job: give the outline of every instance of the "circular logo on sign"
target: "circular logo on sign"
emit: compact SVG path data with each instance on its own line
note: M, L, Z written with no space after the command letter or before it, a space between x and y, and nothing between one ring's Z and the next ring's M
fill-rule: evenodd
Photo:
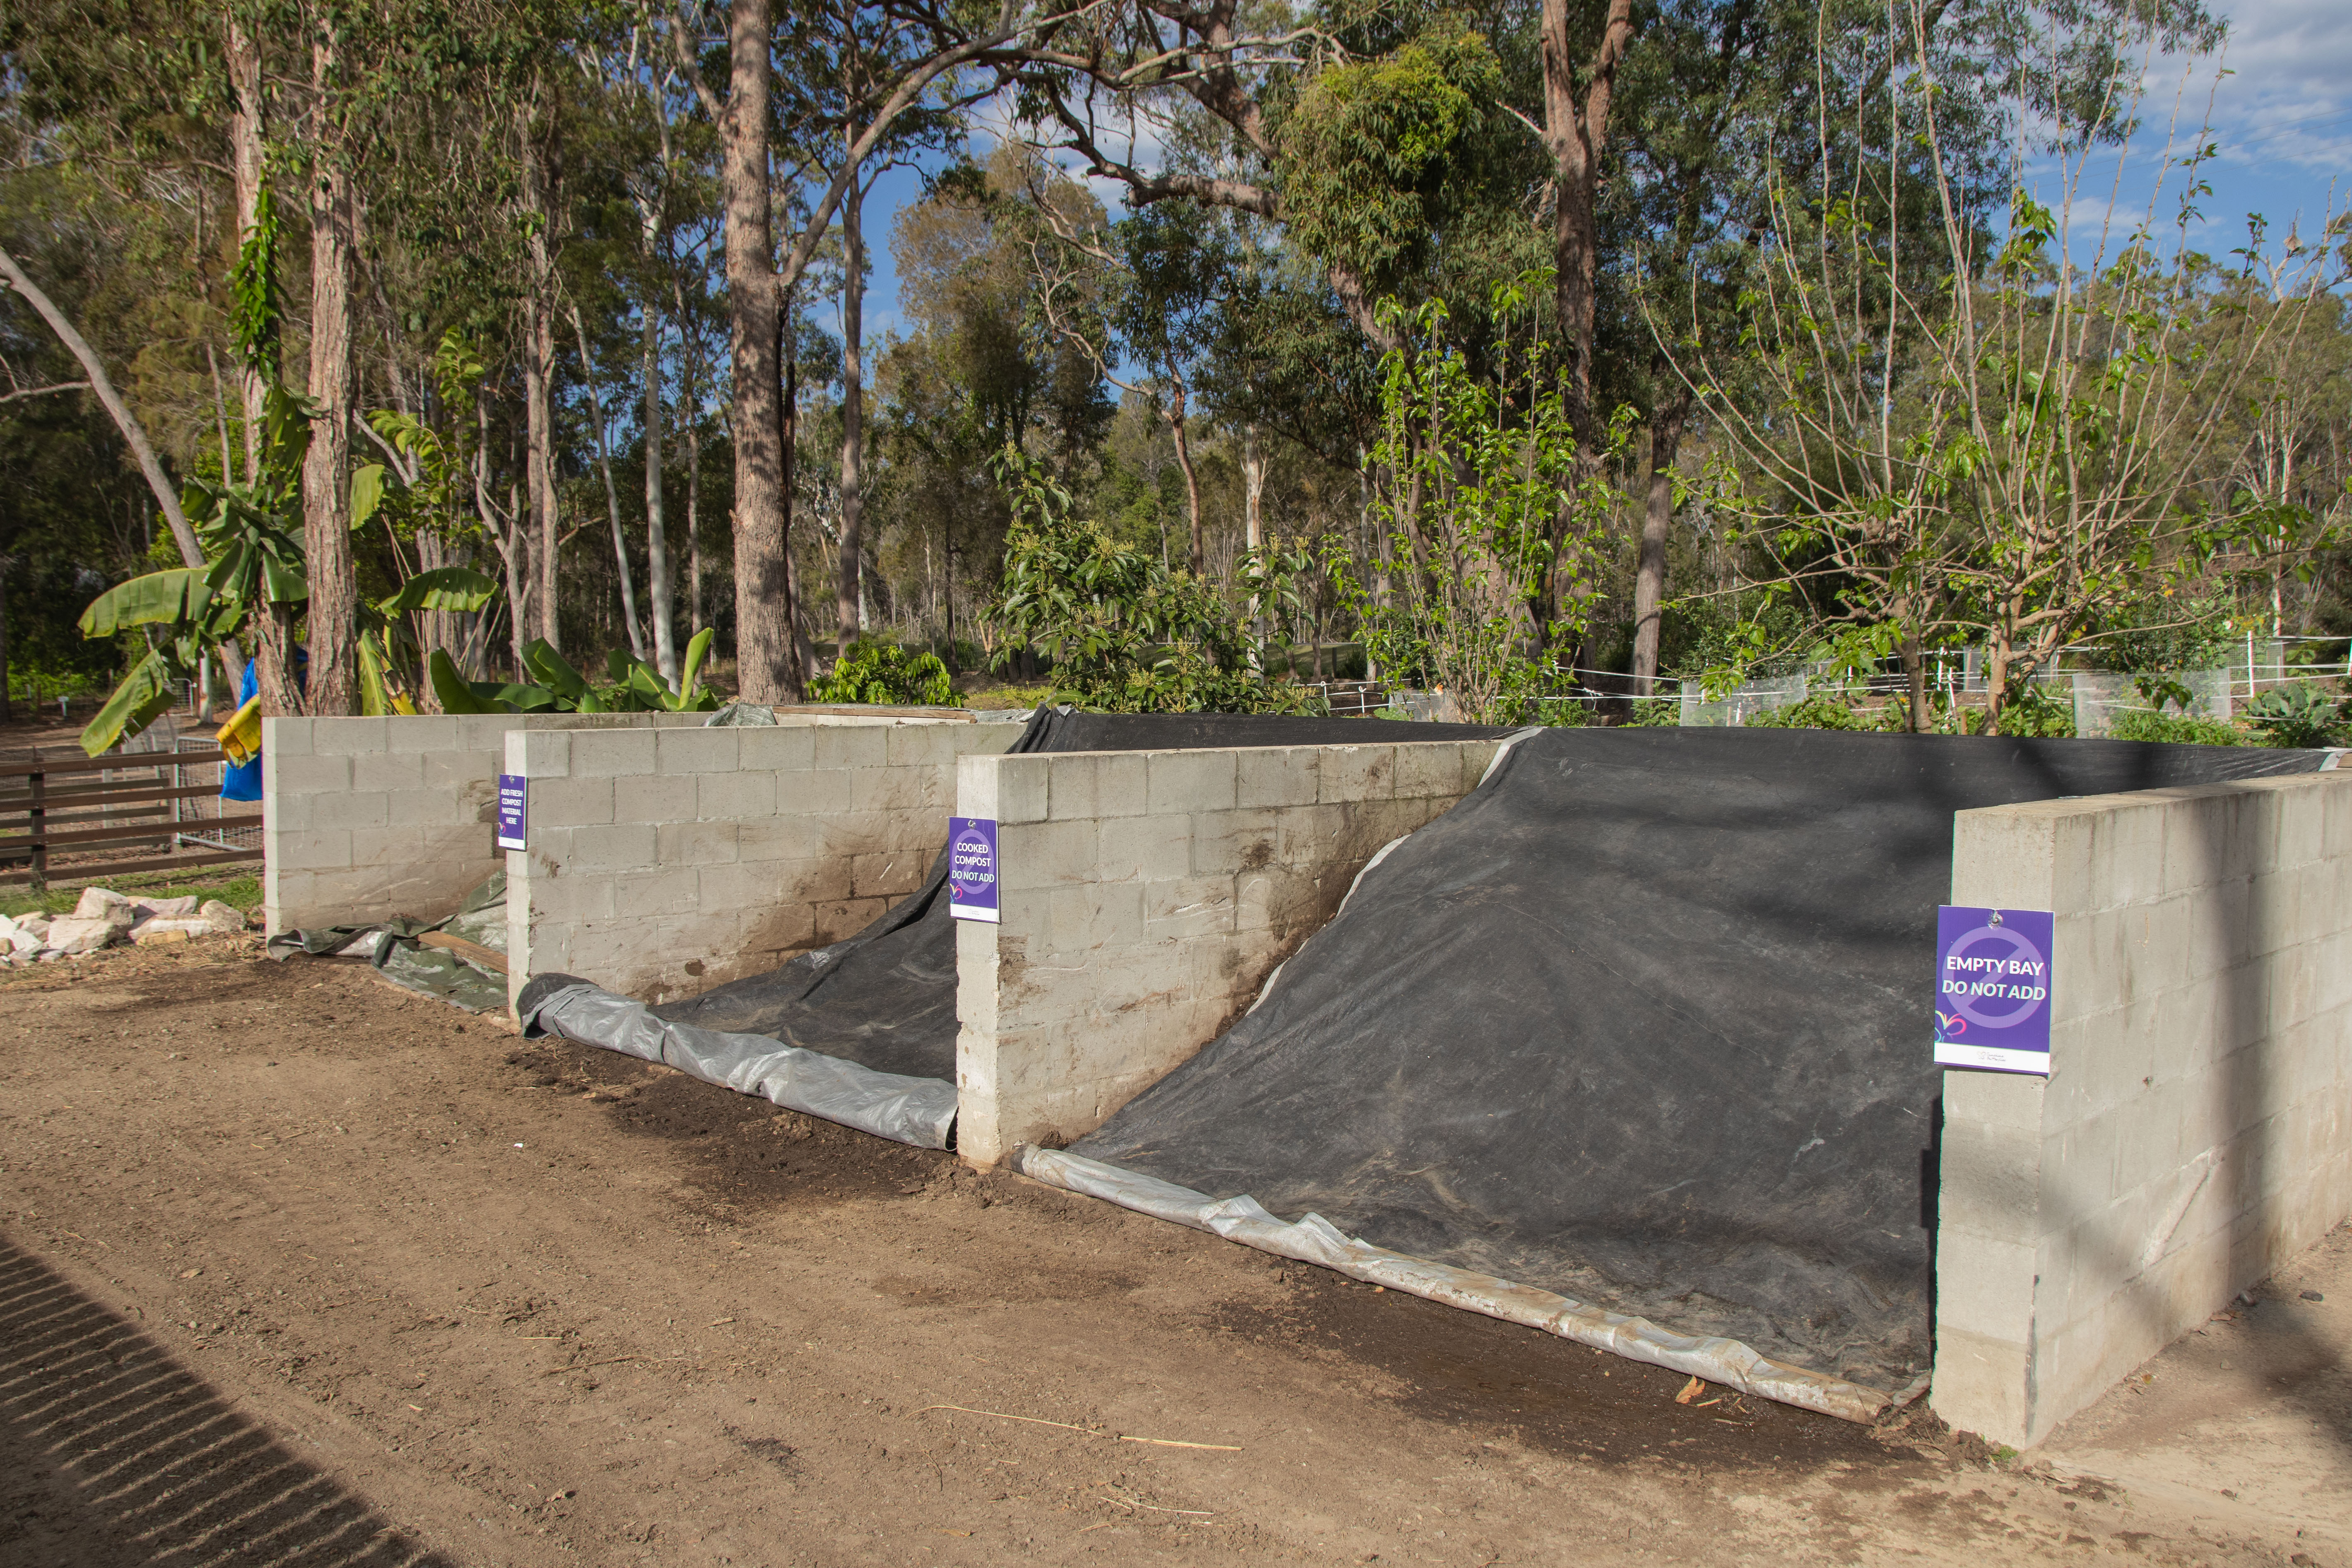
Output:
M1942 998L1959 1016L1980 1026L1998 1029L2012 1028L2031 1018L2043 1006L2047 993L2047 970L2044 955L2022 933L2009 926L1984 925L1964 934L1948 949L1947 974L1952 974L1948 960L1972 958L1995 961L2000 968L1982 972L1980 980L1961 970L1958 986ZM2033 965L2030 971L2011 971L2011 961Z

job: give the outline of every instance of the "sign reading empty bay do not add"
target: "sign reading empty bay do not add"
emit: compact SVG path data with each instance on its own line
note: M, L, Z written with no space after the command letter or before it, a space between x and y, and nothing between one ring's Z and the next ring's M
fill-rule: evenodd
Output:
M999 922L998 823L992 819L951 817L948 879L950 913L954 919Z
M526 836L528 785L527 776L498 774L497 847L505 850L522 850L527 848Z
M1939 908L1937 951L1935 1062L1943 1065L2045 1075L2050 1071L2052 966L2054 921L2052 912L1946 906Z

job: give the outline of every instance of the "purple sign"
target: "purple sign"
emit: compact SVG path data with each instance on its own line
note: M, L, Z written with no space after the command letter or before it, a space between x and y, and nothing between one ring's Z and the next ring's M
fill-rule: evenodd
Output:
M521 850L527 847L526 836L528 781L524 775L498 774L497 847L506 850Z
M950 906L951 918L996 923L1000 921L997 844L998 823L992 819L950 817L949 877Z
M2051 965L2054 923L2052 912L1946 906L1939 909L1937 951L1935 1062L1943 1065L2045 1075L2050 1071Z

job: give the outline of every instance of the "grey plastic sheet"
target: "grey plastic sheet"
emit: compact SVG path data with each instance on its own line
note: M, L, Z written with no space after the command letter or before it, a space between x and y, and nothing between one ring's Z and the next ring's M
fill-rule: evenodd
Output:
M1223 1199L1072 1153L1024 1145L1014 1153L1015 1169L1041 1182L1368 1282L1505 1321L1767 1398L1864 1424L1925 1391L1922 1384L1891 1394L1770 1359L1735 1339L1679 1333L1647 1321L1481 1273L1399 1254L1349 1237L1317 1213L1292 1223L1279 1220L1247 1194Z
M404 917L369 926L344 926L283 931L268 940L267 955L279 961L298 956L326 956L366 959L386 979L407 989L446 1001L477 1015L505 1011L508 1004L507 977L442 948L427 945L416 940L428 932L440 931L503 954L507 947L505 873L502 868L467 894L455 913L436 922Z
M950 1148L957 1107L957 1089L946 1080L881 1072L850 1060L782 1044L766 1037L706 1029L658 1018L647 1005L582 981L551 987L534 998L527 996L520 1022L526 1038L550 1034L677 1068L706 1082L919 1148Z

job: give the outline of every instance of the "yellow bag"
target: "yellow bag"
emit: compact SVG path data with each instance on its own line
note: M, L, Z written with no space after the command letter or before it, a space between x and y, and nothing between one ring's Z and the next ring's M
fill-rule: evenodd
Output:
M257 696L244 703L216 734L216 742L232 764L243 766L258 755L261 746L261 722L260 700Z

